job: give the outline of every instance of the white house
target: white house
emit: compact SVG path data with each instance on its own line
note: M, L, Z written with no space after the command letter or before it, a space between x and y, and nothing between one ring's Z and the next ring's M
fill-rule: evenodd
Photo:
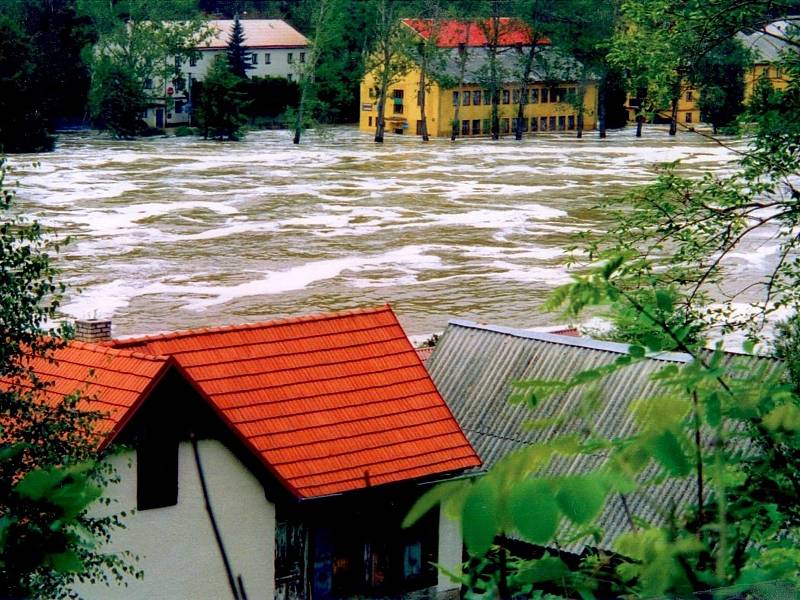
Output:
M161 82L150 80L144 82L145 87L154 97L154 104L143 113L142 117L150 126L162 128L168 125L184 125L190 122L189 101L192 81L202 81L217 55L225 55L234 20L209 20L208 24L213 33L209 39L195 49L199 52L198 58L183 62L177 57L182 76L166 84L166 93L172 98L167 110L158 98L164 93ZM309 40L285 21L274 19L240 19L245 39L245 46L250 54L251 68L247 73L249 77L257 76L283 77L291 81L295 77L298 66L305 62L308 50Z
M101 427L102 449L123 446L129 449L111 456L122 481L107 491L114 512L136 510L114 536L110 551L128 551L138 556L144 579L128 581L128 587L81 585L76 590L86 599L159 598L208 600L233 597L231 586L243 586L250 600L369 597L405 594L423 589L457 594L457 586L435 570L433 563L458 571L462 549L460 527L435 511L409 530L399 527L404 514L430 483L476 467L481 463L438 392L389 306L252 324L192 330L131 339L105 340L108 322L78 322L79 340L56 352L55 362L37 361L35 368L42 379L54 382L53 393L69 393L87 380L87 394L94 396L107 416Z

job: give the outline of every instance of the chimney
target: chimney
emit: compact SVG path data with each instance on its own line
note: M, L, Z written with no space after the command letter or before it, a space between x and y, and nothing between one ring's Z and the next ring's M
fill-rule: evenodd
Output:
M109 319L77 319L74 324L74 339L83 342L98 343L111 340L111 329L112 321Z

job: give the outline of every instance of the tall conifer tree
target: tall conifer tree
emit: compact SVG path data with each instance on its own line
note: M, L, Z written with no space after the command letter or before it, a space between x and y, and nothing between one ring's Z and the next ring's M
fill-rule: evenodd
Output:
M252 69L251 58L251 53L247 51L245 44L246 39L243 30L238 14L234 15L234 22L232 31L228 41L227 52L228 62L232 73L241 78L245 78L247 70Z

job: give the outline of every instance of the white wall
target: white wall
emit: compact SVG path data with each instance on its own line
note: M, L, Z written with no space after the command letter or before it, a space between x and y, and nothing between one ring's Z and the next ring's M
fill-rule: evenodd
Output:
M75 588L86 600L145 599L194 600L217 600L231 597L226 574L205 508L191 445L185 441L179 448L179 479L178 502L176 506L140 511L125 519L126 529L115 532L109 551L129 550L140 557L138 567L144 571L144 580L129 579L128 587L80 586ZM229 450L217 441L207 440L198 444L213 508L235 575L241 573L249 600L272 600L274 596L275 508L265 497L263 487ZM112 507L115 512L136 508L136 452L127 452L111 459L123 480L106 494L121 501Z
M248 52L256 54L258 62L253 68L247 71L248 77L261 76L286 77L291 74L296 80L296 68L299 64L301 51L308 57L308 50L304 48L285 49L281 48L274 49L248 49ZM224 49L217 50L202 50L195 66L190 66L187 62L183 67L183 72L201 81L213 62L215 56L226 53ZM288 57L291 52L294 62L289 64ZM270 54L270 63L266 64L266 54Z
M461 572L463 543L461 528L461 524L445 515L445 511L440 509L439 522L439 547L438 564L451 573L457 574ZM454 582L440 570L438 576L437 591L441 592L449 590L459 589L460 585Z

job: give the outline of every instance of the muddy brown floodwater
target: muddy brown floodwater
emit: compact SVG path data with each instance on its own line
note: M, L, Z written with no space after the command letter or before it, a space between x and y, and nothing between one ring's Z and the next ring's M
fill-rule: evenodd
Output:
M657 164L680 159L685 174L725 168L735 155L713 142L687 132L670 139L663 128L652 128L637 140L632 128L613 132L603 141L592 131L583 139L544 133L521 142L478 140L420 142L415 138L389 137L382 147L350 127L340 127L322 139L309 133L296 148L287 132L254 132L241 143L219 143L190 138L114 141L93 133L62 134L55 153L13 156L11 162L22 209L73 240L56 259L71 289L63 310L72 317L113 316L115 335L225 324L392 303L409 335L441 330L452 316L522 327L548 325L558 318L537 309L549 291L568 280L564 250L574 232L608 227L595 203L652 179Z

